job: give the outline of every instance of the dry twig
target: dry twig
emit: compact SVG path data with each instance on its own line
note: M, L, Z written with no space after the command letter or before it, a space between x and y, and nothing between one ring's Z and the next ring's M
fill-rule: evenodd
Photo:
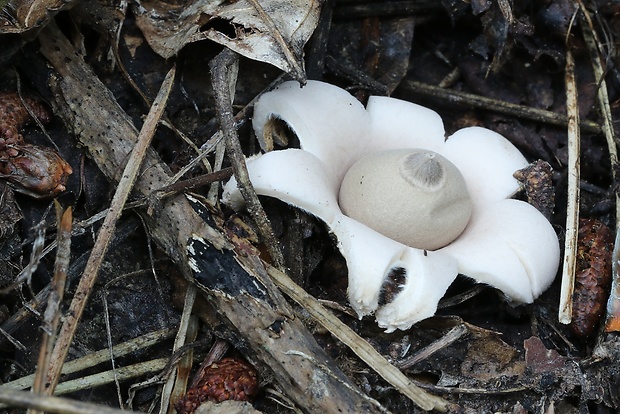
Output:
M117 345L112 348L113 357L121 357L129 354L133 352L143 350L151 346L159 343L171 337L174 333L174 329L165 329L152 332L123 343ZM66 363L64 365L61 373L64 375L75 373L95 366L109 360L110 349L103 349L93 353ZM33 384L34 374L32 374L4 384L0 385L0 389L14 389L19 390L28 388Z
M542 123L564 127L568 126L569 120L567 116L550 111L530 107L468 93L422 83L414 81L407 81L402 85L404 91L441 100L446 103L453 104L464 104L476 108L481 108L490 111ZM577 123L584 132L596 133L600 133L601 129L597 123L587 120Z
M580 144L579 117L577 102L577 91L574 73L574 59L571 51L567 49L566 58L566 86L568 126L568 190L565 247L562 275L562 282L558 318L561 323L566 324L570 323L572 318L572 300L576 266L576 257L579 219L579 208L580 190L579 186L580 174Z
M70 259L71 230L72 220L72 208L70 207L63 212L62 208L58 201L55 201L57 222L57 253L55 265L55 270L47 303L44 320L45 327L41 344L32 390L36 394L44 393L46 374L57 335L57 331L60 320L61 308L60 308L64 293Z
M271 225L250 181L245 160L234 124L234 119L232 113L232 101L233 97L231 92L236 84L238 65L238 54L226 48L211 62L212 80L213 86L216 96L215 102L216 110L220 123L220 127L225 138L228 153L239 188L247 204L247 209L258 228L260 234L264 239L273 261L278 268L284 269L284 259Z
M128 412L90 403L81 402L58 397L33 395L32 393L23 391L0 389L0 402L9 404L16 407L30 408L51 413L68 414L125 414Z
M169 376L162 391L162 395L160 401L160 414L174 414L174 404L185 392L192 360L193 358L193 351L191 348L180 360L175 372ZM193 342L196 338L198 331L198 322L195 317L191 316L197 293L196 287L190 284L186 292L183 310L179 327L175 340L173 351L176 352L187 343Z
M441 350L454 343L468 334L468 330L466 324L459 324L453 328L440 338L423 348L417 351L415 355L398 361L394 364L400 369L407 369L424 360L440 350Z

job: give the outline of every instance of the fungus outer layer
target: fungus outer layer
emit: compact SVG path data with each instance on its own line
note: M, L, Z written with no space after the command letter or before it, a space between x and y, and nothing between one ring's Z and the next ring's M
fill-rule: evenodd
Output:
M388 331L410 328L413 324L434 314L440 299L459 273L500 289L509 301L530 303L550 286L556 275L560 257L559 242L551 224L533 207L522 201L510 199L520 188L512 173L529 165L524 157L507 139L492 131L478 127L463 128L445 140L443 124L438 114L416 104L386 97L370 97L366 109L345 90L322 82L310 81L302 89L297 82L286 82L273 91L263 95L256 104L253 120L254 130L265 153L247 160L250 178L258 194L274 197L305 210L323 220L338 240L338 247L347 262L349 282L348 293L350 304L360 317L374 313L378 324ZM344 214L338 201L340 185L351 166L366 155L381 151L421 149L435 152L450 161L461 173L471 199L471 216L463 232L450 243L433 251L414 248L386 236L357 220ZM394 270L405 275L399 290L389 302L379 306L379 298L385 281ZM279 141L275 132L288 130L297 136L301 148L273 151L272 141ZM234 177L224 186L223 201L237 209L244 205ZM268 126L275 121L285 124L286 128L275 129ZM437 165L427 165L430 172L437 171ZM432 186L438 183L431 179L426 185Z

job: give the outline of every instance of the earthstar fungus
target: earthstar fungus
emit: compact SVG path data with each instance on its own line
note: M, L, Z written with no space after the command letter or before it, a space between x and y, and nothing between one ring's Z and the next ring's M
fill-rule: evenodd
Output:
M321 82L311 81L302 89L297 82L287 82L261 97L255 107L253 125L263 150L268 152L248 159L248 171L257 194L277 198L312 214L323 220L338 240L338 247L346 260L349 273L348 295L351 305L360 317L374 312L379 325L389 331L405 329L435 313L439 301L459 273L497 288L515 303L530 303L550 285L556 274L559 262L559 243L551 224L536 209L525 202L510 198L520 189L512 173L528 165L522 154L504 137L488 129L473 127L461 129L445 140L442 120L434 111L415 104L387 97L371 97L365 107L343 89ZM379 297L386 278L394 271L404 272L405 280L392 301L379 307ZM233 178L224 188L223 201L235 209L243 208L244 201ZM298 137L301 149L273 150L273 142L285 144L284 125Z

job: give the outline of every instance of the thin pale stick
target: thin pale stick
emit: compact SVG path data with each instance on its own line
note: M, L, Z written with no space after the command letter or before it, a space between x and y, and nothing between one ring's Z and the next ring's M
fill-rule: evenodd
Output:
M177 366L176 378L173 390L170 395L169 401L170 401L168 413L171 414L175 414L176 411L173 405L183 397L187 391L187 387L193 366L194 354L193 348L191 348L180 360ZM199 322L197 317L192 315L189 319L187 332L185 342L190 343L195 341L197 337L199 329Z
M576 261L576 255L578 232L579 208L580 190L579 186L580 174L580 144L579 115L577 103L577 90L574 73L574 59L571 51L567 49L566 58L566 75L565 73L568 126L568 186L565 249L562 273L562 278L558 319L560 323L569 324L572 319L572 300L574 285Z
M468 330L466 324L461 324L456 326L440 338L422 349L421 349L414 355L405 359L395 362L395 365L400 369L407 369L426 359L435 353L447 347L463 337L463 336L468 334Z
M47 325L43 331L43 335L32 390L35 393L43 393L45 388L45 382L46 374L57 335L61 312L60 307L64 294L65 287L70 259L71 229L72 225L72 208L70 207L63 212L62 208L59 202L55 200L57 223L58 230L57 235L57 252L54 275L52 281L43 323ZM32 411L33 414L39 411Z
M602 129L607 141L611 167L611 174L615 183L617 179L618 155L613 124L613 120L605 77L605 71L602 65L598 46L596 36L589 13L581 1L580 5L588 24L582 24L582 34L589 52L595 78L598 86L597 91L598 108L603 118ZM616 223L620 223L620 200L617 192L616 195Z
M112 348L114 357L121 357L147 348L168 339L174 335L174 329L164 329L152 332L117 345ZM109 358L109 349L106 348L80 358L70 361L63 366L62 373L64 375L70 374L94 367L99 364L106 362ZM26 389L33 384L34 373L1 385L0 389Z
M183 311L179 325L173 348L173 352L175 352L185 345L188 338L188 329L189 335L193 337L189 339L190 343L195 338L196 332L195 328L190 330L190 320L191 314L195 301L197 293L197 289L195 285L189 285L186 292ZM177 369L171 373L163 387L160 403L160 414L170 413L175 410L171 403L175 399L171 399L177 379L178 367ZM178 363L187 362L188 355L190 359L194 354L190 351Z
M430 97L434 99L439 99L444 103L452 105L465 105L485 109L490 111L546 124L566 127L569 121L565 115L546 110L511 103L478 95L426 84L414 81L407 81L400 86L405 91L414 94ZM597 133L601 133L601 128L597 123L587 120L579 122L580 127L584 132Z
M94 404L71 400L64 398L45 396L37 396L29 392L13 390L0 390L0 402L7 403L14 407L31 408L51 413L74 414L126 414L127 411L120 410Z

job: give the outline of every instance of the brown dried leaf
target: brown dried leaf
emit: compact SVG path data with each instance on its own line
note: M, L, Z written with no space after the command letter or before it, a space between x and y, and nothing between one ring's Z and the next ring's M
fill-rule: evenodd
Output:
M2 16L0 20L0 34L11 33L22 33L34 28L38 28L44 26L59 11L71 8L76 2L76 0L18 0L8 3L5 8L6 12L6 16ZM6 19L10 16L10 21Z
M303 1L265 0L259 2L255 0L242 0L225 4L218 0L196 0L177 8L159 1L147 1L133 5L137 23L153 50L164 58L168 58L174 55L188 43L209 39L225 46L246 57L271 64L293 75L299 80L305 79L303 68L303 47L313 32L318 22L320 11L320 4L318 0Z
M523 374L525 367L524 362L519 360L518 353L515 348L507 344L498 337L494 335L489 335L484 337L478 338L471 342L465 360L461 366L461 374L466 377L470 378L474 378L480 381L489 381L497 378L501 376L519 376Z
M556 370L562 368L565 364L567 358L562 356L555 350L548 350L543 343L538 337L531 337L524 341L525 355L526 366L534 373L544 373Z

